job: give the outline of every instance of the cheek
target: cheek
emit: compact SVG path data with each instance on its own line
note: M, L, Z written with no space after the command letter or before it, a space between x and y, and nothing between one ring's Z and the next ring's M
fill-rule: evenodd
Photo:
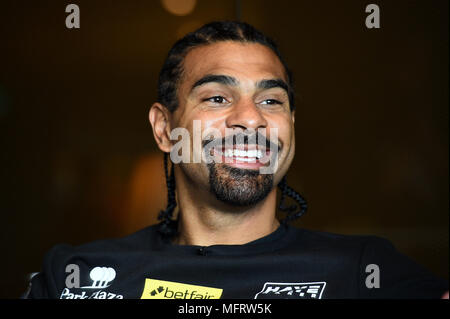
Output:
M293 123L290 117L284 117L279 119L279 121L274 121L270 123L270 127L278 128L278 140L282 143L283 147L279 156L279 173L283 175L286 173L292 162L294 157L295 151L295 132Z
M182 119L178 124L179 125L188 131L189 136L190 148L190 154L191 162L197 164L203 162L203 139L207 140L212 139L220 139L224 136L224 132L223 128L224 124L224 120L217 116L205 116L205 114L200 114L203 116L194 116L187 118Z
M283 144L283 153L286 153L290 148L294 146L295 142L294 126L289 116L280 116L272 119L270 122L268 120L268 127L272 129L272 128L276 128L278 133L278 137L279 141Z
M211 138L221 138L225 136L225 119L218 114L212 115L206 114L202 114L202 116L198 116L193 120L189 121L191 122L185 124L189 126L189 131L194 135L201 140L208 137Z
M295 134L293 134L292 137L290 146L288 155L287 156L286 161L288 166L290 166L293 160L295 153Z
M286 137L283 141L283 143L285 143L283 147L284 147L282 155L284 157L281 159L285 162L287 166L291 166L290 165L293 159L295 152L295 134L290 132L287 132Z

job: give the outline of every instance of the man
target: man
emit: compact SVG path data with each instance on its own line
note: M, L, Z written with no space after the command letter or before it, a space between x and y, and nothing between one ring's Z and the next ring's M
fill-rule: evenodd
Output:
M45 258L43 270L33 278L29 297L74 299L95 298L168 298L172 299L261 298L441 298L448 289L448 285L396 251L388 241L372 236L348 236L297 229L288 225L289 221L302 215L306 209L306 201L286 183L286 174L295 154L295 138L294 129L295 113L292 77L275 44L264 35L247 24L234 22L213 22L178 41L170 51L160 74L157 101L150 109L149 118L157 144L164 153L169 205L160 213L161 223L144 229L125 238L99 241L76 247L61 245L52 249ZM277 200L277 186L281 191L280 210L287 212L287 218L281 221L276 218ZM285 206L286 197L292 197L298 205ZM200 127L200 146L194 143ZM178 140L186 132L188 139ZM204 132L215 132L212 137Z

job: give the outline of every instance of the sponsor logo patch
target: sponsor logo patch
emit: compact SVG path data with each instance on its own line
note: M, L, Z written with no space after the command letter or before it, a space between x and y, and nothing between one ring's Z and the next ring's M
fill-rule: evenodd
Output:
M66 273L69 273L66 278L66 286L61 293L60 299L123 299L123 295L103 290L104 289L110 287L116 276L116 272L114 268L110 267L95 267L90 271L89 276L92 282L90 285L82 286L80 287L81 276L80 275L80 267L75 264L70 264L66 266Z
M92 269L90 273L90 277L93 283L89 286L84 286L80 288L90 289L94 289L105 288L110 286L108 283L112 282L115 278L116 277L116 273L114 269L110 267L96 267Z
M282 283L266 282L263 287L261 291L255 295L255 299L321 299L324 290L327 282L292 283Z
M223 289L216 288L210 287L187 284L175 282L152 279L147 278L145 281L145 285L142 294L141 299L218 299L222 296Z

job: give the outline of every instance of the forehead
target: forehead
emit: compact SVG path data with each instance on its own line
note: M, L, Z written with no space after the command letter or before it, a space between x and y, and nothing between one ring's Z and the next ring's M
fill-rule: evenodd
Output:
M287 81L284 68L281 62L274 52L269 48L263 45L256 43L244 43L232 41L225 41L202 46L192 49L186 56L184 60L182 84L191 84L206 74L221 74L230 75L242 81L250 81L255 82L264 78L279 78Z

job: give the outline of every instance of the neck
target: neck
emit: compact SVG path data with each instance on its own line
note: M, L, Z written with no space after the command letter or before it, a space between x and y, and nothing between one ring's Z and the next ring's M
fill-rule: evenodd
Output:
M265 199L255 205L246 207L238 207L227 205L219 201L207 190L200 190L187 184L183 177L178 174L177 185L177 196L180 208L178 228L178 235L174 241L174 243L181 245L212 246L210 245L238 245L247 243L253 241L270 234L278 228L279 223L275 216L276 208L276 188L273 189Z

